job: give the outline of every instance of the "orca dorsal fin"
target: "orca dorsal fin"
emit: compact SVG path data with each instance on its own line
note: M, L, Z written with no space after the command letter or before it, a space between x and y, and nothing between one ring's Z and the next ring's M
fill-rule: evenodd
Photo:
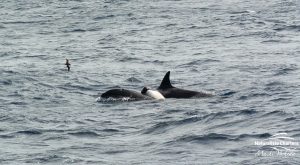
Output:
M168 71L165 75L158 89L161 89L174 88L171 84L170 79L170 71Z

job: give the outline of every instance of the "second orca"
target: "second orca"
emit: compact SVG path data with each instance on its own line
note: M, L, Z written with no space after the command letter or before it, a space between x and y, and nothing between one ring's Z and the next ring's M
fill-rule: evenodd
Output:
M170 81L170 71L168 71L165 75L160 85L157 89L165 98L195 98L206 97L210 97L214 95L206 92L200 92L188 90L177 88L173 86L172 85Z

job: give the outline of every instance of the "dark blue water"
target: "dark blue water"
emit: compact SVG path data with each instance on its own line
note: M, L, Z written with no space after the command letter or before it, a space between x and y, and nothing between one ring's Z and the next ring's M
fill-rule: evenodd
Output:
M66 1L60 0L46 1L30 0L26 1L6 0L0 2L0 164L173 164L300 164L300 151L289 157L272 156L268 157L254 155L262 148L254 145L254 141L267 139L278 133L287 133L289 137L300 141L300 72L299 68L300 56L300 34L299 1L294 0L286 1L275 0L271 1L246 0L202 1L193 0L181 1L152 0L148 1L136 0L74 0ZM140 91L144 85L157 88L165 73L170 70L173 85L185 89L214 92L215 97L203 99L167 99L162 102L148 100L135 102L97 102L99 95L107 90L118 87ZM66 58L71 59L71 71L67 72L64 64Z

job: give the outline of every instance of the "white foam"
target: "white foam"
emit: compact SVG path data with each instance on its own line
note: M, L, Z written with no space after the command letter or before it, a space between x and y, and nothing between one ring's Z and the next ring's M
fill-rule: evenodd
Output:
M98 102L117 102L118 101L123 102L132 101L136 99L134 99L129 97L115 98L110 98L112 97L106 98L99 97L95 100Z

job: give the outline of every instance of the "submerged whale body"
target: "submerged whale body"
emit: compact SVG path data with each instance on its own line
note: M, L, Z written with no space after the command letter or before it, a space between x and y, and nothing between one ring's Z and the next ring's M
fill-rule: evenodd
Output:
M157 89L165 98L196 98L205 97L209 97L213 96L212 94L203 92L200 92L188 90L177 88L173 86L172 85L170 81L170 71L168 71L164 77L160 85Z
M107 98L115 99L119 99L128 98L130 100L142 100L149 99L151 98L147 96L135 91L124 89L112 89L110 90L109 90L102 94L101 97L102 98L109 99Z

